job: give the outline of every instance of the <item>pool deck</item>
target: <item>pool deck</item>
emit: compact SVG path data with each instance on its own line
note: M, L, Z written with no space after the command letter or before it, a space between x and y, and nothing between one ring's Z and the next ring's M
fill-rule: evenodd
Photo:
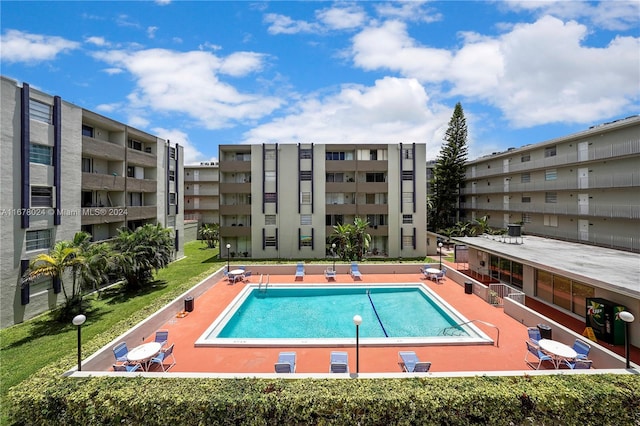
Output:
M421 360L433 363L429 372L488 372L530 370L524 361L526 349L524 341L528 339L526 326L505 314L502 309L491 306L474 294L464 294L464 287L446 278L439 285L417 274L386 274L364 275L356 284L382 283L410 283L423 282L469 320L478 320L495 325L499 330L499 345L468 345L454 346L442 345L374 347L360 346L359 355L359 373L400 373L396 354L401 350L414 350ZM353 345L338 347L297 347L293 346L267 347L195 347L194 343L236 296L246 284L241 283L231 284L225 281L220 281L194 300L194 310L182 318L174 317L160 328L169 330L169 344L175 343L174 354L177 362L170 372L214 373L273 373L275 362L280 351L295 351L297 355L296 373L328 373L330 352L336 350L348 352L350 373L356 372L355 325ZM300 284L293 275L271 275L269 282L283 284ZM304 275L303 284L327 284L324 275ZM495 341L497 337L496 329L476 322L479 328ZM354 280L347 274L339 274L334 283L354 284ZM252 277L252 283L257 283L260 277Z

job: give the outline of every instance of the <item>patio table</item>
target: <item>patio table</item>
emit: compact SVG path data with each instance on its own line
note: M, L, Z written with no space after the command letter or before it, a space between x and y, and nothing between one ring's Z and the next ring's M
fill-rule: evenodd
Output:
M151 359L157 355L158 355L161 349L161 343L157 342L149 342L138 346L129 351L127 355L127 360L131 363L140 363L145 371L148 371L148 364Z
M574 349L569 346L557 341L549 339L541 339L538 343L541 350L551 356L556 369L558 369L561 361L564 359L574 359L577 357L577 353Z

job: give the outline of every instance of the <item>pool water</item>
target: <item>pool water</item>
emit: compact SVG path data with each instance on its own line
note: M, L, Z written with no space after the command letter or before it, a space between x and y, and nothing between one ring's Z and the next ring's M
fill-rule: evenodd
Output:
M449 343L456 344L493 342L473 325L454 327L468 321L423 284L410 285L378 285L374 286L316 285L310 286L270 285L266 292L255 285L247 286L241 293L197 341L196 345L250 345L301 344L326 345L352 342L355 333L353 315L360 315L363 321L359 328L360 337L363 344L422 343Z

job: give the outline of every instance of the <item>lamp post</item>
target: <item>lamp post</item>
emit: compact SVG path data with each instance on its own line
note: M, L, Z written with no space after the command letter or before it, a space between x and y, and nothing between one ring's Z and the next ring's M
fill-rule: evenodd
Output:
M356 374L360 373L359 372L359 327L362 322L362 318L360 315L356 315L353 317L353 321L356 327Z
M438 269L442 270L442 251L443 243L441 242L439 243L438 243L440 259L440 268Z
M81 372L81 328L82 324L86 321L86 315L79 314L72 319L72 323L77 326L77 350L78 366L77 370Z
M335 271L335 266L336 252L335 254L336 244L334 243L332 243L332 248L333 266L333 271Z
M630 367L630 352L629 331L629 324L633 322L635 319L634 315L630 312L626 311L621 311L618 315L621 320L625 322L625 346L626 368L629 369Z
M226 244L227 252L227 272L231 271L230 270L230 252L231 244L229 243Z

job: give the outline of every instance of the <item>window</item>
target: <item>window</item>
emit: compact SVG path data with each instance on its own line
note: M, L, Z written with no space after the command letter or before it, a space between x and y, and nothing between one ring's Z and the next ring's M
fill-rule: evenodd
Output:
M135 167L133 166L127 166L127 177L129 177L133 178L135 175Z
M128 147L135 150L142 151L142 142L133 139L129 139L128 142Z
M311 193L309 192L301 192L300 201L301 204L311 204Z
M557 203L557 193L555 192L545 192L545 203Z
M413 159L413 149L408 149L404 148L402 151L402 158L407 159Z
M142 206L142 193L138 192L132 192L128 194L128 202L129 200L128 206Z
M93 138L94 136L94 128L90 126L86 125L82 125L82 135L85 136Z
M344 223L344 219L343 215L326 215L326 221L325 225L328 226L332 226Z
M530 203L531 201L531 196L527 195L522 195L521 202L524 203Z
M26 232L26 251L29 251L43 249L49 249L51 246L51 230L46 229L44 230L35 230Z
M310 149L300 149L300 159L311 159L312 157L312 150Z
M312 179L312 171L300 171L300 180L303 181L311 181Z
M528 173L522 173L521 176L521 183L529 183L531 179L530 174L530 173L526 172Z
M559 226L558 225L558 216L556 215L544 215L544 226L555 227Z
M378 154L377 150L370 150L369 155L370 153L370 157L369 159L373 161L378 160Z
M265 247L277 247L277 240L276 236L265 236Z
M553 181L557 179L557 169L547 169L549 170L545 170L545 181Z
M551 146L553 147L549 147L545 148L544 154L545 158L549 157L556 156L556 146Z
M169 181L175 181L175 171L173 170L169 170Z
M176 149L173 147L169 147L169 158L171 159L175 159L176 157Z
M176 193L172 192L170 193L169 194L169 204L171 205L175 205L176 203Z
M276 172L274 171L265 171L265 182L275 182L276 180Z
M304 214L300 215L300 225L312 225L312 215L310 214Z
M326 173L326 182L344 182L344 173Z
M276 158L276 150L274 149L265 149L265 160L275 160Z
M531 158L530 159L530 155L529 153L527 154L523 154L521 157L521 162L529 162Z
M313 245L313 237L311 236L301 236L300 239L300 246L303 247L312 247Z
M403 192L402 195L402 202L405 203L412 203L413 201L413 192Z
M402 174L402 180L413 180L414 176L414 174L412 170L408 170L410 171L403 171Z
M328 151L327 153L326 151L325 158L327 160L345 160L345 152L332 152Z
M31 205L34 207L53 207L53 191L52 187L31 186Z
M404 216L403 214L403 224L412 224L413 222L413 216L409 214L405 214Z
M39 121L49 124L51 124L52 120L52 110L51 106L42 102L37 101L33 99L30 99L29 106L29 114L30 118Z
M52 165L52 147L44 145L35 144L31 143L30 146L30 162L35 163L48 165Z
M264 196L264 201L267 203L276 203L277 201L277 193L273 192L269 192L271 193L265 193Z
M402 238L402 247L405 248L413 248L414 244L413 243L413 235L404 235Z
M386 181L384 173L366 173L366 182L384 182Z
M525 223L531 223L531 217L530 213L522 213L522 222Z
M276 215L265 215L264 217L266 226L275 226L276 224Z
M82 163L81 168L82 166L82 172L89 173L93 172L92 171L92 159L90 158L83 157L82 159Z

